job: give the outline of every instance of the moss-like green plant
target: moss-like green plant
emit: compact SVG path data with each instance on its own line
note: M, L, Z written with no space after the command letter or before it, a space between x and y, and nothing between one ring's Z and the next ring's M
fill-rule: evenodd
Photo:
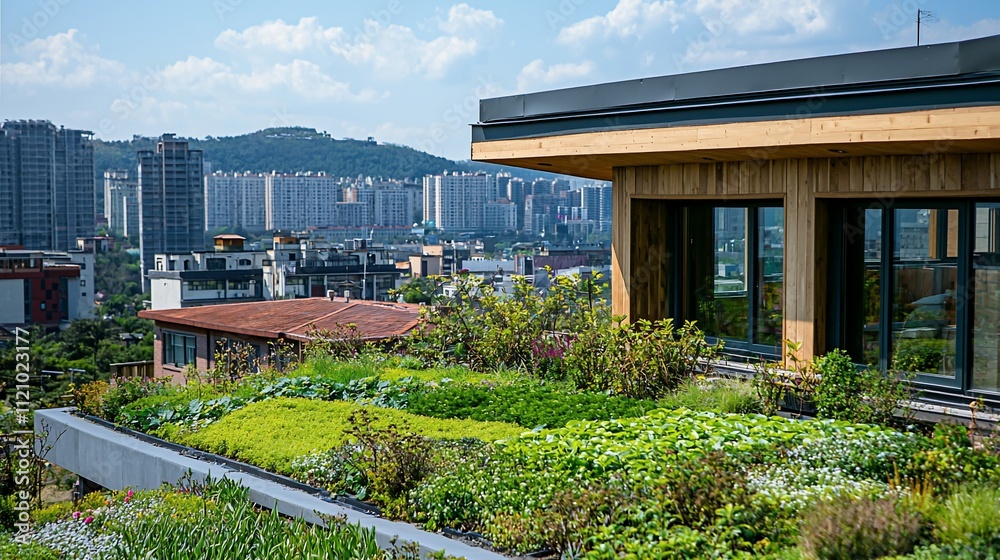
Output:
M991 537L1000 536L1000 488L994 485L967 484L960 487L943 501L935 518L935 534L938 540L945 543L962 541L975 537Z
M290 398L279 398L249 405L198 431L173 434L177 442L208 451L225 455L282 473L290 473L292 460L297 457L327 450L344 443L347 438L348 417L362 406L354 403ZM491 441L512 437L523 432L523 428L506 423L434 419L415 415L397 410L369 407L375 426L386 426L392 423L416 434L441 439L457 439L468 437Z

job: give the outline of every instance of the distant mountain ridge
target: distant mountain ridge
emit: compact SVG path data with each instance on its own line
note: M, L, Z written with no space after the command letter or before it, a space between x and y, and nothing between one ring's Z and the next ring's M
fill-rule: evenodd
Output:
M557 175L473 162L457 162L416 150L406 146L351 139L335 139L323 132L303 127L283 127L266 129L240 136L224 137L189 138L190 148L203 150L205 160L211 162L213 171L248 171L256 173L313 171L339 177L367 176L400 179L409 178L417 180L428 174L436 174L446 171L482 171L494 173L502 169L527 180L539 177L553 178ZM138 137L128 141L111 141L95 140L95 168L100 184L105 170L119 168L134 169L136 165L136 151L144 149L155 149L156 138Z

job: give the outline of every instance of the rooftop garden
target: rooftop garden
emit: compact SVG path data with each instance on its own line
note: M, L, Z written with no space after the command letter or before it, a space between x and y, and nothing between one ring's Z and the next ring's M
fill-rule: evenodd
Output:
M794 343L784 368L762 363L754 380L727 379L712 369L720 347L708 344L696 326L641 322L624 324L609 315L587 281L559 278L545 300L523 285L509 298L497 298L472 278L460 278L458 304L426 309L423 329L394 347L377 347L345 334L316 337L303 362L283 369L192 371L184 388L149 380L85 385L75 391L78 410L161 438L257 465L340 495L368 501L388 517L481 539L483 545L510 554L538 552L564 558L985 558L1000 546L1000 463L997 440L959 425L915 426L897 414L909 396L903 381L857 369L838 351L808 363L794 359ZM778 406L791 400L814 402L818 418L777 416ZM364 544L364 531L334 525L354 547ZM35 535L45 535L47 524L37 523ZM220 359L216 363L244 365L245 361ZM34 545L55 550L40 536Z

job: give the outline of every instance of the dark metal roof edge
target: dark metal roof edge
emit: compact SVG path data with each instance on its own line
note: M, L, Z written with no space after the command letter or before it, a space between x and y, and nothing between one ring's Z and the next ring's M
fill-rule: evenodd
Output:
M956 42L833 55L599 84L480 100L480 127L501 121L527 120L562 115L649 105L658 105L687 100L748 96L814 89L865 89L879 83L896 82L902 84L971 74L1000 72L1000 35Z

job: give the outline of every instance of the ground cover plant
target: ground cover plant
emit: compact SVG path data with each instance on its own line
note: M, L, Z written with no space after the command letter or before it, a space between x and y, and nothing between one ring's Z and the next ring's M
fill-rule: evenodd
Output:
M108 494L93 493L75 507L55 506L35 512L34 530L17 543L9 535L0 535L0 559L72 559L105 560L138 558L227 560L235 558L258 559L388 559L389 554L379 549L373 531L332 519L329 528L311 526L300 520L288 520L273 512L256 509L248 498L248 490L224 479L204 486L197 484L151 491L125 491Z

